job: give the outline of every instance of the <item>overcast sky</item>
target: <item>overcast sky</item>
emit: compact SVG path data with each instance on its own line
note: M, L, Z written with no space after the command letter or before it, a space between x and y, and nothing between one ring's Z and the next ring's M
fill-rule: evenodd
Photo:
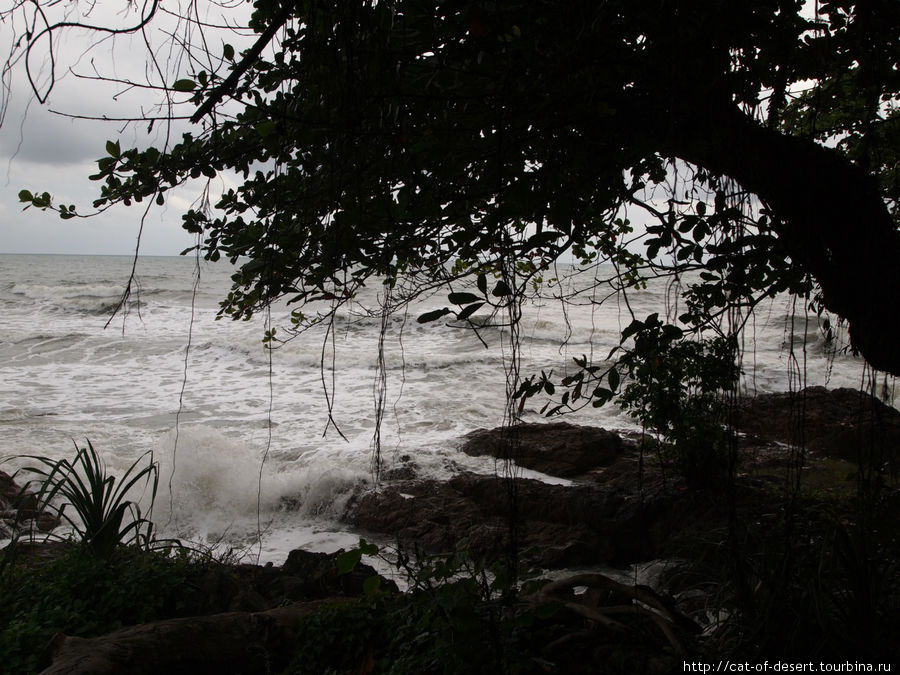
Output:
M87 178L96 171L96 160L104 156L107 139L118 139L122 148L153 145L162 149L166 139L166 125L157 124L149 135L146 123L129 125L119 122L73 119L57 113L90 117L125 118L152 114L161 92L131 88L87 78L98 76L170 84L198 68L187 63L182 49L171 46L171 33L194 44L202 44L196 29L166 14L158 14L148 32L102 39L97 33L73 28L58 32L54 36L55 82L46 104L39 104L26 77L23 58L4 79L10 90L0 89L0 104L8 105L0 131L0 253L133 254L145 206L116 207L93 217L62 221L54 211L23 210L17 194L24 188L34 193L50 192L56 204L75 204L80 213L91 213L93 200L99 196L100 184ZM141 237L141 253L148 255L176 255L197 242L181 228L181 217L200 193L198 185L167 193L165 206L150 208ZM47 0L43 3L51 21L63 20L122 28L138 24L142 0L126 4L119 0L55 3ZM165 0L164 8L184 15L196 3L195 11L211 24L246 24L250 6L243 0ZM210 52L196 51L195 58L221 61L222 47L226 40L238 50L249 45L255 36L208 28L204 37ZM0 47L4 53L26 29L35 29L22 23L23 13L12 14L0 5ZM45 40L35 48L30 63L41 93L46 90L50 68ZM147 40L153 46L159 67L166 71L162 77L149 66ZM226 176L213 180L213 193L236 184ZM187 126L182 121L169 129L176 140ZM195 109L188 103L178 112L187 116ZM34 12L32 3L20 3L25 10Z
M165 140L165 124L157 124L148 137L146 124L128 126L121 122L72 119L53 111L85 116L129 117L150 111L160 93L144 91L76 77L74 73L146 81L147 50L143 35L121 36L98 43L98 35L71 28L55 36L56 80L46 105L38 103L26 78L22 59L12 71L8 110L0 130L0 253L133 254L144 206L118 207L93 217L61 220L56 213L32 208L24 211L17 194L24 188L36 193L49 192L56 203L75 204L81 213L92 213L91 203L99 196L100 184L87 178L96 171L96 160L104 156L106 139L121 139L122 148L152 144L160 148ZM176 255L196 241L180 228L181 216L198 193L189 189L171 195L164 207L151 208L141 236L141 253L149 255ZM118 26L135 25L137 13L121 14L122 0L98 2L89 17L67 15L67 20ZM189 74L188 66L168 57L164 36L157 32L148 34L170 82ZM5 53L24 27L20 17L8 17L0 26L0 45ZM49 71L46 45L39 46L31 58L32 73L40 73L39 85L45 88ZM60 3L50 9L71 13L78 3ZM245 6L226 11L233 21L246 14ZM163 15L157 25L172 30L175 20ZM218 35L209 48L220 53L223 40ZM174 138L179 138L185 126L173 128ZM228 40L240 49L240 39L230 35Z

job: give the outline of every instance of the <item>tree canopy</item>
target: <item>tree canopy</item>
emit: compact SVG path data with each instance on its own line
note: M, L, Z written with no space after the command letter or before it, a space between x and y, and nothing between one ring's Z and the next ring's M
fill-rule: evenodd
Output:
M196 236L196 254L234 264L233 286L221 306L222 315L245 320L281 299L291 304L295 331L330 318L366 284L382 287L382 349L387 315L427 291L446 293L446 306L417 317L479 327L490 321L505 323L512 347L506 421L512 421L528 396L547 393L549 414L614 400L663 438L677 470L692 487L728 487L729 570L739 610L719 613L741 623L717 642L732 657L734 643L769 658L764 648L782 643L791 658L801 642L787 628L802 625L820 651L875 643L897 588L878 559L893 561L892 502L884 491L887 448L862 426L846 447L856 452L859 513L855 523L831 506L838 496L826 487L819 500L799 501L804 424L797 424L801 449L777 460L790 501L776 504L761 473L744 499L765 504L738 527L736 401L741 330L759 302L782 293L796 294L829 332L837 320L847 325L851 346L876 370L900 376L900 1L879 0L252 0L251 37L236 46L206 38L196 0L184 0L192 9L176 16L201 32L173 33L166 69L150 49L149 78L161 97L162 115L141 122L172 121L186 105L188 126L177 142L129 148L111 139L93 177L100 186L94 206L166 204L176 190L195 180L208 181L200 199L183 214L183 228ZM559 382L548 372L521 378L514 360L521 304L568 264L594 286L593 303L643 286L653 277L674 277L681 295L677 316L634 316L607 359L576 358ZM0 19L21 11L30 17L7 62L7 67L79 22L49 19L59 0L18 0ZM640 510L624 522L629 533L644 522L643 451L656 444L639 444L638 492L609 493ZM49 193L22 190L21 202L71 218L83 215L74 205L57 204ZM516 479L508 479L510 577L514 579L518 548ZM159 0L144 0L138 20L112 32L144 31L164 10ZM374 389L376 474L385 383L382 353ZM699 524L667 494L652 507ZM499 455L515 459L517 435L504 427ZM806 514L818 508L841 527L827 532ZM768 537L784 542L784 557L771 554ZM43 102L54 81L52 76L34 91ZM715 510L721 502L703 499L691 503ZM816 615L793 611L798 599ZM827 469L846 473L843 460ZM786 417L797 422L792 399ZM267 321L266 343L276 340Z
M900 231L900 113L900 5L894 0L816 2L814 9L797 0L424 1L412 0L341 2L256 0L250 24L258 37L246 50L224 45L218 68L195 68L170 84L168 94L188 95L195 106L191 130L172 146L123 149L111 141L94 177L102 186L95 207L153 199L163 204L169 191L192 178L237 173L237 186L183 214L183 224L208 259L228 258L238 266L223 312L244 319L283 296L297 304L296 322L308 321L301 309L309 301L349 299L361 284L412 279L412 292L449 283L448 308L419 318L466 320L516 303L553 263L572 260L578 270L612 262L622 289L659 274L699 271L699 281L686 288L686 310L667 331L648 320L631 325L670 340L711 330L726 339L735 329L721 327L722 316L750 311L760 299L787 290L805 295L814 308L847 321L852 345L876 369L900 375ZM581 384L610 376L584 361ZM50 197L23 191L22 200L40 207L53 207ZM602 399L618 387L616 374L593 394ZM476 279L474 288L453 288L464 275Z

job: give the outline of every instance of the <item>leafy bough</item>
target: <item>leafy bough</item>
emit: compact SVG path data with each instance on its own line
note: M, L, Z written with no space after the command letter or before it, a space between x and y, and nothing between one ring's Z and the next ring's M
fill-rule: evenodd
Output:
M142 482L145 489L149 486L151 503L155 500L158 484L158 465L152 461L141 467L145 454L138 458L119 479L109 474L97 451L88 439L86 447L78 448L74 460L64 458L56 460L36 455L23 455L18 458L34 462L17 470L14 477L23 474L29 476L23 487L23 492L36 487L37 510L54 514L57 519L69 524L82 544L99 557L108 558L120 544L149 545L152 540L153 522L142 515L139 504L126 498L131 489ZM75 512L71 517L67 511L70 507Z

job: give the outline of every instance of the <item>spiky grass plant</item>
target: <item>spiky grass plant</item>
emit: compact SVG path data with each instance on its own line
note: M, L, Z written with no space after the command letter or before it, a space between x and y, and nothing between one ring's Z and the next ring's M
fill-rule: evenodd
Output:
M137 459L119 479L109 474L99 454L88 439L87 447L77 448L74 460L62 459L55 460L37 455L25 455L19 457L36 463L21 467L15 474L25 473L28 479L23 489L36 489L37 510L54 513L58 519L69 524L83 544L99 557L108 558L120 544L134 544L145 547L152 542L153 522L142 515L139 504L126 498L133 487L143 481L143 489L150 488L150 504L155 500L158 484L158 465L152 461L141 467L147 452ZM67 511L70 508L74 513L71 517Z

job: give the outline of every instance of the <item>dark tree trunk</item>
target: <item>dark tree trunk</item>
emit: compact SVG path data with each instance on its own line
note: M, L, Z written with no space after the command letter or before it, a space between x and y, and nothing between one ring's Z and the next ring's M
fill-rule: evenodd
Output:
M763 200L776 216L775 228L794 262L802 266L820 283L826 308L848 321L852 346L876 369L900 376L900 234L876 186L874 179L834 151L807 140L787 136L756 123L733 106L711 104L696 111L674 110L656 129L660 151L734 179ZM686 96L694 102L704 99Z

